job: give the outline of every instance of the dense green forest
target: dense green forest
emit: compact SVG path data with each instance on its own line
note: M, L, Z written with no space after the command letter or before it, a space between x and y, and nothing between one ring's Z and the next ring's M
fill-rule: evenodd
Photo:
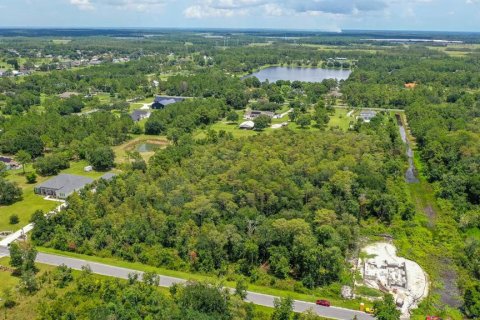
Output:
M387 118L378 119L374 129L359 134L335 132L318 134L285 132L242 140L220 139L217 143L197 146L184 142L158 153L151 159L147 174L137 171L124 174L109 185L97 185L95 193L85 192L70 199L68 209L48 221L40 214L35 216L36 229L31 237L37 244L51 246L57 249L104 256L117 256L127 260L176 269L225 272L232 268L256 281L265 281L264 277L289 278L297 279L309 288L338 281L346 269L345 258L356 246L358 238L357 220L373 216L388 224L398 215L406 219L412 218L406 197L402 173L404 162L401 144L394 120Z
M436 195L445 210L453 213L453 221L462 235L463 243L451 243L454 247L454 257L459 267L470 273L461 281L464 291L465 314L474 317L480 316L479 300L480 284L480 241L478 237L478 229L480 225L480 86L480 61L477 55L464 58L452 58L434 51L420 48L413 48L408 50L400 49L375 57L367 57L358 62L358 67L342 87L347 102L352 106L367 107L379 106L389 108L401 108L406 110L406 116L417 145L422 174L433 184ZM415 89L404 89L404 83L416 83Z
M162 138L170 140L167 147L156 149L145 162L135 148L126 150L127 164L116 162L118 176L110 182L101 180L69 198L67 208L48 218L39 210L31 217L36 226L30 236L34 244L63 251L141 263L151 266L237 280L245 278L253 285L315 295L319 287L329 291L330 296L340 296L341 285L350 285L355 277L351 272L351 261L364 243L384 237L391 238L411 258L418 258L432 275L433 296L421 305L420 313L435 310L447 313L443 299L437 297L443 278L425 263L434 245L455 269L454 287L459 289L460 303L453 306L470 318L480 317L480 61L473 48L461 56L450 56L446 50L418 45L369 44L354 38L313 36L294 41L241 34L227 46L226 38L210 38L185 32L145 38L118 39L104 36L68 39L60 45L49 38L0 39L0 57L10 65L26 63L39 53L73 58L102 56L102 64L68 70L45 69L23 77L0 77L0 153L13 157L43 177L55 175L81 159L103 172L114 166L114 148L137 138ZM41 303L42 319L128 315L135 318L257 319L250 306L226 295L218 286L191 284L173 289L171 294L160 292L149 283L100 280L85 271L69 283L69 291ZM353 72L347 81L326 80L315 83L296 81L261 82L256 78L244 78L250 71L270 65L341 68L351 68ZM246 108L285 113L291 127L267 132L271 118L254 132L235 131ZM187 97L184 101L151 112L150 118L134 123L128 113L151 102L156 94ZM0 205L11 205L28 196L3 166L0 170ZM404 120L415 154L414 160L420 184L407 184L404 174L408 164L396 119ZM348 110L357 111L366 108L395 109L381 112L369 123L345 118ZM210 305L191 305L191 301L201 296L220 302L212 310ZM429 196L431 216L419 199ZM127 63L113 63L113 57L130 57ZM330 120L345 123L344 130L329 124ZM67 91L75 94L66 98L59 96ZM24 180L32 173L18 173ZM447 260L433 260L435 266ZM420 247L421 240L431 246Z

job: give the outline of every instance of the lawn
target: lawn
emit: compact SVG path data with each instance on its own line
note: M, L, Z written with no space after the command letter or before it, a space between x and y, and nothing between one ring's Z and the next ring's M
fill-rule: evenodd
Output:
M15 231L28 224L31 216L36 210L41 210L46 212L50 211L56 207L58 203L52 201L48 201L34 194L33 189L36 184L46 181L48 177L37 176L37 183L28 185L21 169L19 170L8 171L7 180L15 182L22 188L23 194L23 200L8 206L0 206L0 231ZM9 225L9 217L14 214L17 214L20 220L18 224L14 225ZM33 171L32 165L27 165L26 172Z
M145 104L152 104L153 102L153 98L149 97L151 98L148 98L141 100L130 103L130 106L129 111L131 112L135 110L140 109Z
M12 288L18 284L19 283L19 279L17 277L13 277L10 272L6 271L0 270L0 285L1 283L0 299L3 298L3 290L10 288ZM7 257L2 257L4 258L0 258L0 266L10 267L9 266L9 258Z
M261 132L250 130L245 130L239 129L239 124L245 121L243 118L245 111L237 111L239 118L238 122L228 122L225 118L219 121L210 126L206 129L200 129L195 132L194 137L196 139L201 139L206 137L206 133L208 129L214 130L218 132L222 130L228 133L232 133L235 138L238 138L254 136L261 133L270 133L280 129L276 129L268 128ZM348 109L344 109L336 108L334 114L330 116L330 121L327 128L339 128L344 131L347 131L350 125L350 122L355 120L354 117L347 117ZM312 131L320 131L320 129L312 125L308 127L302 128L295 123L289 121L288 115L287 115L280 119L272 119L272 124L277 124L285 122L288 122L288 128L295 131L303 131L307 130Z
M349 130L350 123L351 121L355 121L354 115L350 116L352 117L347 117L348 109L344 109L336 108L335 110L335 114L331 116L330 115L330 120L328 126L330 128L338 127L339 128L345 131Z
M21 295L16 292L15 288L19 282L19 278L14 276L8 271L4 271L0 270L0 301L3 297L5 289L10 289L15 297L16 306L12 309L8 310L3 309L3 302L1 305L0 320L7 319L28 320L37 318L37 314L38 310L37 307L42 299L43 300L47 291L46 288L34 295ZM51 271L56 267L40 264L35 264L39 270L37 277L47 272ZM9 258L5 257L0 259L0 265L5 266L9 266ZM63 289L55 288L56 293L61 293L67 289ZM46 284L47 287L52 287L52 284Z
M23 227L28 224L31 217L34 212L38 210L41 210L45 212L49 212L59 205L57 202L44 200L43 198L34 194L33 185L23 189L23 199L20 201L8 206L0 206L0 231L15 231ZM17 214L20 220L18 224L14 225L9 224L9 217L14 214Z
M64 170L60 173L79 175L88 177L93 179L97 179L104 175L106 172L93 171L87 172L84 171L84 168L89 165L87 161L83 160L75 162L70 162L70 168Z
M20 201L8 206L0 206L0 231L15 231L25 226L29 221L33 213L38 210L49 212L55 208L60 204L57 202L45 200L42 197L34 194L34 186L47 180L53 177L44 177L37 175L37 182L33 184L27 184L22 169L18 170L8 171L7 180L15 182L22 188L23 194L23 199ZM84 167L88 165L87 161L70 162L70 168L62 171L61 173L65 173L86 176L96 180L106 173L104 172L93 171L89 172L84 172ZM9 222L9 217L14 214L17 214L20 220L18 224L12 226ZM26 166L26 172L34 171L31 164Z

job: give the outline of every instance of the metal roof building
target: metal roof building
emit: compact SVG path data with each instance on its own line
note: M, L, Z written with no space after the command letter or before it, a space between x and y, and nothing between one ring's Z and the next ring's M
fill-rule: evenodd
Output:
M94 180L90 178L76 175L68 174L60 174L43 183L38 185L34 189L34 193L45 196L49 196L57 198L64 199L73 193L80 190L90 183L94 182Z
M171 104L172 104L183 101L184 99L185 98L177 97L171 97L157 96L154 101L154 102L151 107L153 109L161 109Z

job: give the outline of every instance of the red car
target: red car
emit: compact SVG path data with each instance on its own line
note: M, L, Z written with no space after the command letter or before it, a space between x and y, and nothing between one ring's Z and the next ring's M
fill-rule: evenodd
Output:
M321 306L330 307L331 305L329 301L327 300L320 299L316 301L316 304Z

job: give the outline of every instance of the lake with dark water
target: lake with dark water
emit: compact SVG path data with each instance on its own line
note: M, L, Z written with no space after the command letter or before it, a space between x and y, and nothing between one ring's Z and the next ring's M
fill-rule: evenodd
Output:
M299 81L306 82L320 82L326 79L347 80L351 73L351 70L347 69L333 69L313 68L291 67L270 67L265 69L264 69L247 76L248 77L256 76L261 82L263 82L268 79L270 83L279 80Z

